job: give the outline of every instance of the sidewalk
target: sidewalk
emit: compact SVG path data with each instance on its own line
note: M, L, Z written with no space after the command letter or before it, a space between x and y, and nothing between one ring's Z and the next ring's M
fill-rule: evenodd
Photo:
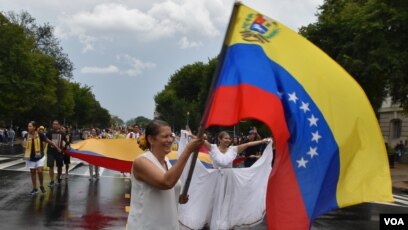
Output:
M404 163L396 162L395 161L394 168L389 169L391 170L392 184L393 190L397 190L405 192L408 192L408 163Z

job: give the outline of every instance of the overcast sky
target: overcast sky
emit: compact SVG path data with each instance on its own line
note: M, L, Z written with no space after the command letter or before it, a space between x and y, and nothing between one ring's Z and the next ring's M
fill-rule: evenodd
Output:
M205 62L214 57L220 52L222 42L233 4L234 0L170 0L164 1L156 0L146 1L124 0L71 0L67 1L53 0L1 0L0 11L4 12L11 11L19 12L23 10L28 12L36 19L38 24L49 23L55 27L55 34L59 39L64 50L74 64L74 81L91 86L94 94L103 107L109 110L112 115L116 115L125 121L138 116L153 117L155 107L154 96L163 89L170 76L185 65L200 61ZM323 0L249 0L241 2L282 23L297 31L300 27L316 21L317 7L322 4Z

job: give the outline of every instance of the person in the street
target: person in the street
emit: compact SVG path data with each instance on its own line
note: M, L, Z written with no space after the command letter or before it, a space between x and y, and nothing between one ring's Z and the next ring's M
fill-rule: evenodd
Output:
M8 140L11 146L14 146L15 132L13 128L11 127L8 133L9 137L9 140Z
M52 130L51 130L46 133L46 137L54 143L54 145L48 145L47 152L47 165L49 169L50 182L48 186L51 188L53 188L55 184L60 185L61 183L61 179L63 163L63 153L62 151L63 147L62 143L66 140L60 129L60 125L58 120L54 120L52 124ZM54 182L54 162L57 168L57 183ZM56 145L59 148L55 148Z
M70 128L61 127L61 131L62 133L65 137L65 142L63 143L63 147L65 151L66 150L69 149L72 141L72 136ZM64 151L63 160L65 167L65 177L63 177L67 180L69 177L68 173L69 173L70 158L71 158L69 154L66 154Z
M178 206L177 202L184 203L188 202L188 197L179 197L181 185L179 179L189 157L194 150L198 150L203 143L203 139L194 139L187 145L180 157L172 167L166 156L171 150L171 146L174 139L170 125L166 122L158 120L154 120L147 125L145 132L145 137L139 137L139 144L142 149L150 149L134 160L132 168L131 180L132 184L131 197L131 206L127 224L128 229L150 229L154 230L159 229L179 229L178 214Z
M44 143L44 157L45 163L43 167L43 171L48 171L49 169L46 162L47 162L47 157L48 159L47 155L48 143ZM37 130L38 133L41 133L45 135L46 131L45 133L45 127L41 125L41 126L38 127Z
M92 181L93 181L93 178L96 178L94 179L99 180L99 166L94 165L90 164L89 165L89 171L90 175L89 180ZM96 129L92 129L90 134L87 139L100 139L100 137L97 132Z
M270 173L272 169L271 164L273 158L272 145L268 144L263 154L255 164L247 168L232 168L235 159L238 153L252 146L257 146L271 142L272 143L272 139L257 140L234 146L230 146L231 140L230 136L227 132L223 131L218 134L218 145L205 142L206 149L209 149L209 153L212 160L212 165L216 170L210 169L199 160L197 160L194 169L194 178L190 181L189 192L191 198L190 202L179 207L179 221L184 229L202 229L206 227L210 229L233 229L245 226L249 228L255 224L261 222L264 217L265 209L265 202L266 186ZM182 133L179 146L179 151L183 150L188 141L189 132L182 130ZM188 176L189 170L185 169L180 180L185 183L188 181Z
M245 156L244 167L249 167L251 166L259 159L262 152L262 150L266 147L263 145L254 145L247 148L244 153ZM246 142L252 142L260 140L261 138L258 133L256 128L252 128L249 132L248 137Z
M43 168L45 160L44 153L44 144L45 142L53 146L58 151L62 150L50 140L43 134L36 131L37 130L37 126L36 122L32 121L28 123L28 132L23 138L23 146L25 149L26 166L30 169L31 175L31 179L33 188L29 195L34 195L38 193L36 179L37 173L39 178L40 189L44 195L45 191L43 184Z
M231 136L225 131L223 131L218 134L218 139L219 145L209 143L208 141L205 141L205 145L207 149L209 149L210 156L213 162L214 168L232 168L232 164L238 154L242 152L248 148L253 146L257 146L261 144L265 144L269 143L269 139L258 140L254 140L246 143L235 146L230 146L231 142Z
M3 136L4 134L4 139L3 137L4 141L3 139L5 145L6 144L8 143L8 137L9 139L8 133L8 129L4 129Z

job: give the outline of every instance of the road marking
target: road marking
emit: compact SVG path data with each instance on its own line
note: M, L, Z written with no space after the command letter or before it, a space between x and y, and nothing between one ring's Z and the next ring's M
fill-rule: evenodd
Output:
M408 206L408 201L402 200L403 199L393 198L395 199L395 202L401 203L405 205L403 206Z
M4 163L0 165L0 169L4 169L10 167L14 165L19 164L24 162L23 159L19 159L17 160L16 160Z
M395 194L393 194L394 200L394 202L371 202L373 203L387 205L391 206L408 207L408 198L407 196L403 196Z
M28 172L30 171L25 165L20 167L16 165L25 163L24 159L20 156L17 160L15 157L0 157L0 159L5 160L10 159L11 161L0 163L0 170L20 171L24 172ZM89 170L88 163L84 161L80 160L73 158L75 159L71 159L71 162L69 170L69 175L84 176L89 178ZM104 175L102 174L106 171L107 172L111 170L102 167L98 167L100 168L99 173L100 177L113 178L120 178L124 180L125 181L129 181L130 183L129 177L123 177L122 173L119 172L115 175ZM77 173L76 170L83 167L86 167L86 170L82 173ZM46 168L48 169L44 169L44 173L48 173L50 169ZM54 171L56 174L57 170L57 167L54 167ZM65 167L63 167L63 171L65 172ZM15 166L14 167L16 168L9 168L11 167Z
M393 194L394 198L402 199L403 200L408 201L408 197L394 194L394 196Z

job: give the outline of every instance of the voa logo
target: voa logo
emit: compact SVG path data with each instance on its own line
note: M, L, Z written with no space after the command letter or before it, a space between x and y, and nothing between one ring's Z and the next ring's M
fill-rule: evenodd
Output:
M380 230L399 230L403 229L406 230L405 224L406 222L408 226L408 214L404 214L398 213L400 214L380 214L379 223L380 221Z
M404 225L404 223L403 218L384 218L384 223L387 225Z

